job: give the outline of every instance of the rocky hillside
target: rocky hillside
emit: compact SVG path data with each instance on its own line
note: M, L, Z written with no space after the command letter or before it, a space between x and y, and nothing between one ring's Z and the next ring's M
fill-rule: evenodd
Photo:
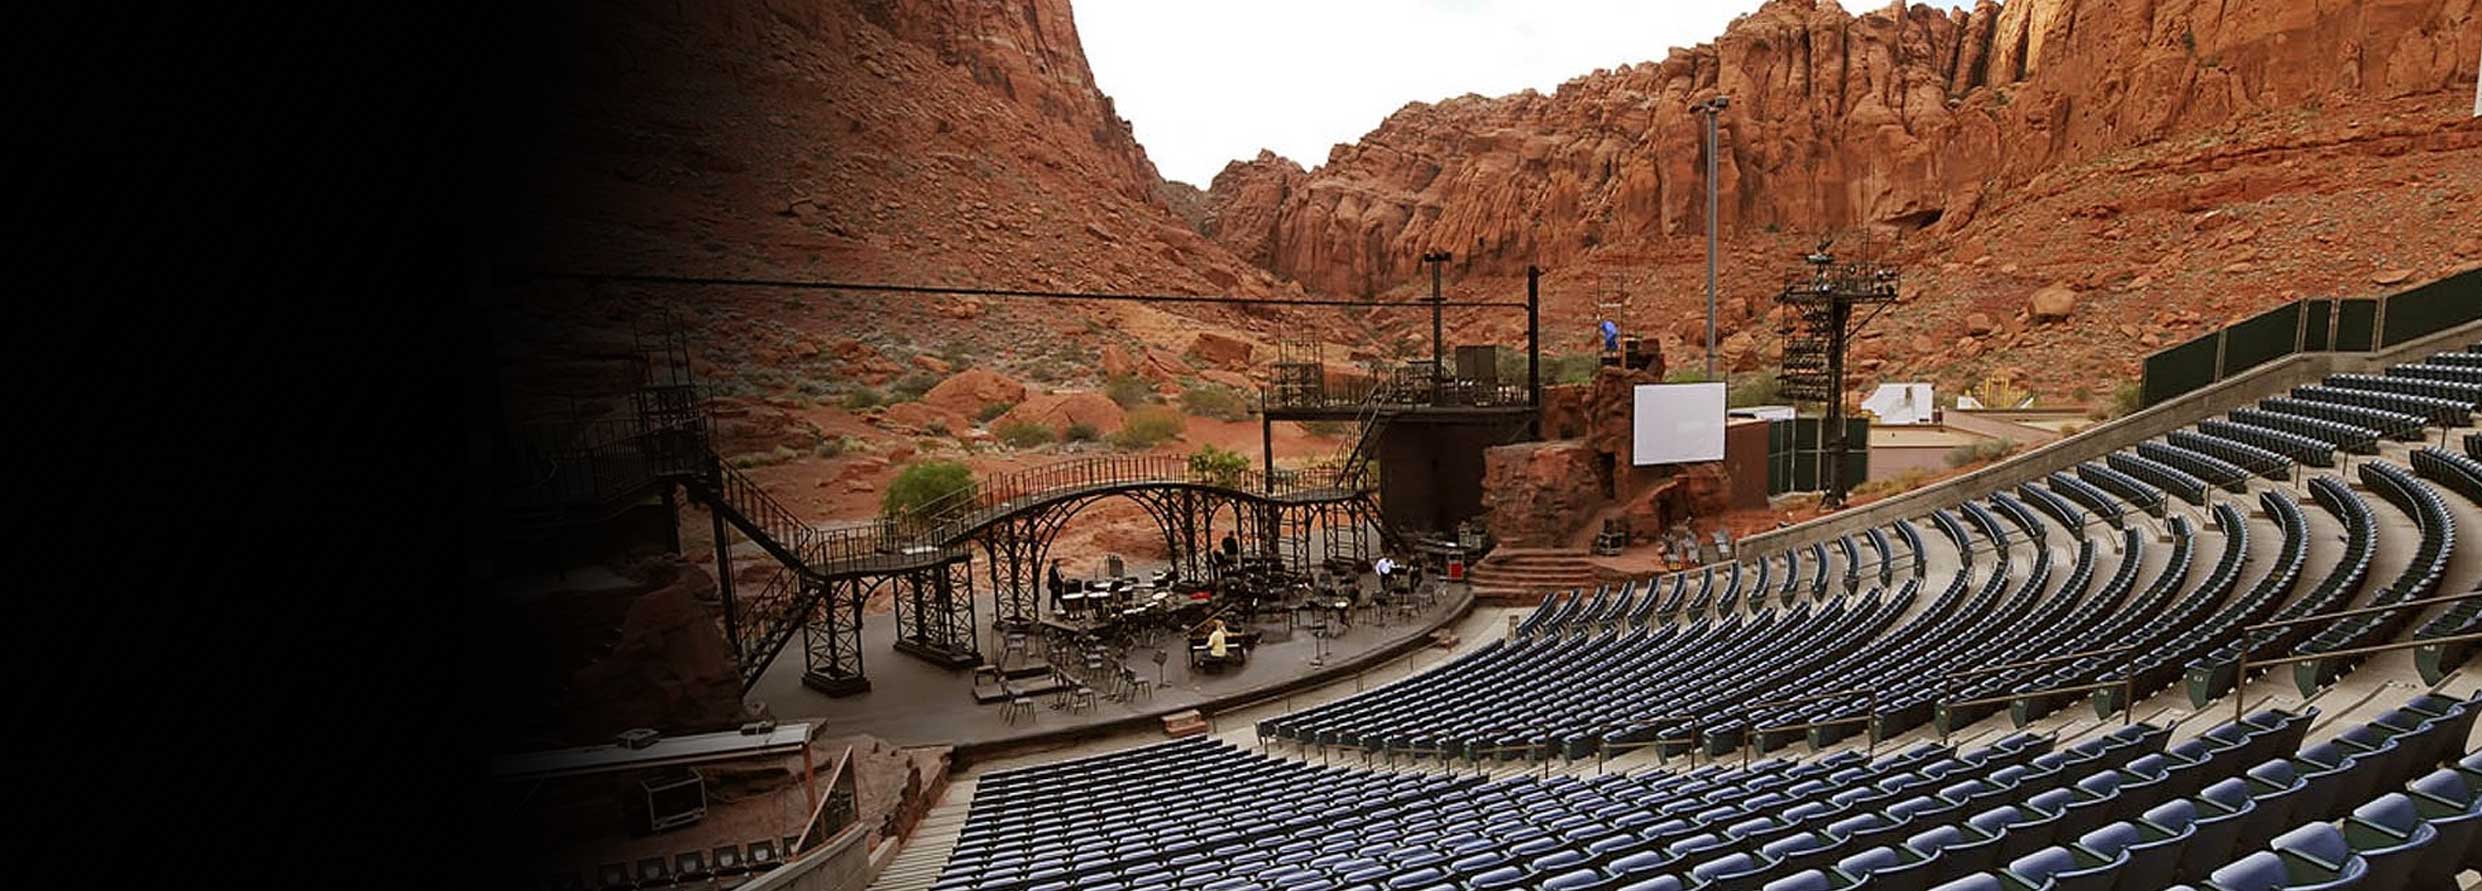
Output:
M998 4L960 0L818 0L698 5L636 1L581 6L540 116L545 128L530 184L533 228L511 254L538 268L1070 289L1283 295L1300 289L1229 255L1170 207L1181 194L1166 187L1108 98L1096 89L1065 0ZM525 364L583 342L590 361L624 333L650 299L671 302L715 347L701 352L702 373L718 381L751 374L757 394L780 393L815 372L811 394L884 384L926 353L1027 374L1092 361L1100 347L1183 352L1200 323L1139 306L1000 303L954 297L896 297L669 288L580 288L557 284L527 286L515 302L531 313L509 325L511 362ZM1215 328L1244 329L1260 322L1239 314L1201 313ZM580 375L556 374L543 383L546 390L573 389Z
M1702 123L1689 104L1721 93L1734 103L1721 119L1720 175L1725 228L1824 232L1871 223L1906 231L1959 232L2011 192L2044 175L2184 134L2206 133L2270 111L2344 109L2359 103L2471 90L2482 34L2472 0L2281 1L2233 7L2205 0L1986 0L1970 11L1897 4L1855 16L1829 0L1772 0L1711 43L1673 51L1661 61L1597 71L1542 93L1409 104L1355 144L1337 147L1314 172L1269 154L1230 166L1211 187L1212 235L1240 255L1323 293L1377 294L1414 275L1423 249L1457 250L1471 273L1512 275L1529 263L1566 267L1602 248L1703 232Z

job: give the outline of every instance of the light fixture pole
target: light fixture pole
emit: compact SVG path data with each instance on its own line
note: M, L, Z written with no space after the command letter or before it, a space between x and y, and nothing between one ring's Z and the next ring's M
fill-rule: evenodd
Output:
M1705 363L1705 378L1715 380L1717 325L1718 185L1717 178L1718 130L1717 115L1729 106L1729 97L1715 96L1693 105L1692 110L1704 116L1705 134L1707 209L1707 281Z
M1432 309L1433 324L1431 376L1431 404L1438 405L1442 386L1444 355L1444 296L1442 288L1442 270L1445 263L1453 258L1449 251L1433 250L1423 254L1420 259L1431 266L1432 280L1431 295L1429 299Z

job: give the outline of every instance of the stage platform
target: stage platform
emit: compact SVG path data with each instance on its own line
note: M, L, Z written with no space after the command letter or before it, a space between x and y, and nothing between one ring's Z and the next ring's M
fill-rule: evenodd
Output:
M886 615L869 615L864 626L864 670L872 685L868 692L833 699L801 685L803 667L798 640L772 665L749 695L767 704L777 720L819 723L821 736L868 733L898 745L957 746L959 758L1159 725L1161 716L1185 710L1227 708L1354 673L1426 644L1433 631L1451 627L1473 607L1471 593L1458 583L1443 591L1436 604L1416 617L1378 624L1360 617L1343 635L1326 640L1324 665L1310 664L1319 647L1307 627L1289 632L1281 618L1258 623L1269 635L1244 666L1215 673L1191 673L1184 641L1170 638L1161 687L1128 703L1102 698L1094 708L1076 712L1050 708L1049 696L1036 701L1032 719L1006 720L1003 704L977 702L972 670L950 670L893 650L896 624ZM1155 679L1154 647L1132 647L1125 663L1145 679ZM985 624L978 643L987 661L997 664L1003 639Z

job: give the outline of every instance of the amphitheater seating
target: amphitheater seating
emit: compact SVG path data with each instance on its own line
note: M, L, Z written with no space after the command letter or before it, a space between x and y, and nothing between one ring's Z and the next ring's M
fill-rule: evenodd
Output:
M2423 695L2378 721L2345 729L2334 741L2367 740L2403 757L2295 749L2313 713L2265 713L2214 728L2181 751L2160 750L2165 731L2142 724L2054 751L2045 737L2018 734L1971 752L1926 745L1873 758L1849 751L1803 763L1770 758L1747 766L1551 777L1405 774L1321 766L1192 739L984 776L936 891L1273 891L1557 889L1568 891L1835 891L1852 888L2152 889L2178 884L2235 891L2321 887L2347 876L2426 888L2477 862L2473 836L2482 819L2482 758L2461 750L2482 701ZM2296 767L2315 772L2327 797L2314 801ZM1204 790L1221 819L1194 819Z
M2464 426L2471 423L2472 405L2455 399L2423 395L2417 393L2328 385L2307 385L2293 389L2292 395L2299 399L2376 409L2423 416L2430 425L2448 426Z
M2381 606L2426 597L2435 592L2454 546L2455 532L2452 518L2439 495L2408 471L2386 462L2372 461L2357 466L2362 480L2370 489L2412 517L2421 532L2411 563L2385 588L2368 599L2371 606ZM2293 649L2296 655L2309 655L2361 646L2395 634L2416 614L2412 609L2397 609L2340 620L2318 631ZM2293 663L2294 679L2305 695L2330 682L2358 661L2354 656Z
M2299 417L2354 426L2358 428L2376 431L2389 438L2404 441L2421 441L2424 428L2431 420L2425 415L2357 405L2297 398L2276 397L2259 402L2259 410L2267 413Z
M2309 481L2314 501L2345 526L2345 550L2330 571L2310 591L2263 620L2271 623L2338 610L2367 574L2377 547L2377 522L2367 505L2340 480L2322 475ZM2281 628L2260 630L2244 636L2227 636L2225 642L2188 661L2185 672L2190 703L2200 707L2230 691L2238 681L2239 662L2244 653L2255 659L2273 658L2292 649L2317 629L2307 624L2295 624ZM2299 511L2286 498L2280 506L2270 504L2270 509L2285 510L2297 519Z

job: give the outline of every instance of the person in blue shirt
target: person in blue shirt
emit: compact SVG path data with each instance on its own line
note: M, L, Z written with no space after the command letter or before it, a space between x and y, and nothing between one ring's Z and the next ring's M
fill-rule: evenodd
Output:
M1600 322L1599 330L1605 352L1617 352L1619 348L1618 337L1619 339L1618 328L1615 322L1607 318Z

